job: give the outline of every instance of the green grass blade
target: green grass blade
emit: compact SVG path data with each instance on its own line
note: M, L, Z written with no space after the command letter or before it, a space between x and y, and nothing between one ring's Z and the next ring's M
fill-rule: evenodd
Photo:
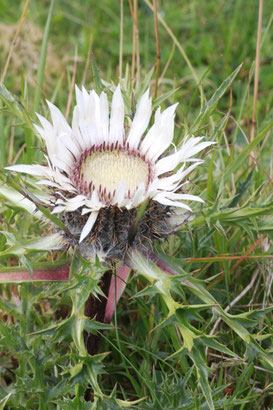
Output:
M35 91L33 109L33 114L37 111L38 111L39 106L41 97L41 88L43 87L44 75L46 60L49 35L50 27L53 11L55 0L51 0L47 19L44 32L41 50L41 52L38 70L37 77L37 81L38 85L36 86Z
M0 101L0 166L5 166L6 162L6 137L4 133L4 118L2 110L3 106L1 99Z
M100 77L98 68L96 62L95 57L93 53L91 53L91 60L93 73L95 85L95 89L98 94L100 94L102 90L101 80Z
M201 111L194 122L191 128L191 132L192 132L196 131L201 124L201 123L205 121L215 108L218 102L223 95L230 86L242 67L241 63L233 72L221 85L215 92L208 102L204 104L204 105Z
M0 400L0 410L4 410L6 407L6 405L8 401L12 394L13 393L10 393L8 394Z
M47 50L48 43L49 37L50 25L52 17L55 0L51 0L43 37L41 52L37 76L37 85L35 89L33 108L32 114L34 115L39 109L41 98L41 91L43 87L45 67L46 62ZM32 145L33 145L32 136L27 129L25 135L27 147L28 156L27 154L27 159L29 163L33 162L34 157L38 160L42 159L41 158L41 154L40 150L34 151ZM40 141L38 139L38 145L40 145Z
M224 176L226 180L228 178L240 168L245 162L246 161L248 161L248 157L252 150L261 142L262 142L266 134L270 131L273 126L273 121L271 121L255 138L252 142L247 145L243 150L226 168L223 173L223 175L218 176L218 180Z

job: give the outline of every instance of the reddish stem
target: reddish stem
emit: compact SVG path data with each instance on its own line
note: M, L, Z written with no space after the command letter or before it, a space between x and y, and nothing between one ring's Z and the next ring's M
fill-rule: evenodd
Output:
M68 281L69 279L70 264L60 266L51 268L34 270L32 277L29 271L24 270L20 271L12 271L0 272L0 283L6 282L26 282L31 281L29 282L38 281Z
M110 323L112 319L115 310L115 306L116 306L126 286L126 282L130 273L131 270L132 269L125 265L121 265L117 268L116 275L112 275L111 280L105 312L104 321L106 323Z

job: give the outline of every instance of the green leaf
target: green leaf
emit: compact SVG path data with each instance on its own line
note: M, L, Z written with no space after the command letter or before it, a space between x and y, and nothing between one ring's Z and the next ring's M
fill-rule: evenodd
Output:
M22 264L29 272L31 277L33 277L33 271L30 261L23 255L19 257L19 259Z
M34 114L38 110L40 102L41 92L43 86L45 67L46 63L47 49L49 37L50 26L53 13L53 11L55 0L51 0L49 9L47 13L47 18L45 28L44 30L42 43L39 62L37 77L37 84L35 88L35 92L33 108L33 112Z
M212 395L208 379L209 370L199 350L196 346L194 346L189 354L190 357L194 363L196 369L199 382L202 390L207 402L209 409L213 410L214 406L213 402Z
M78 283L73 288L70 292L70 296L72 300L73 306L73 312L77 313L81 311L91 292L95 298L99 295L105 296L98 285L101 276L96 275L96 272L93 272L93 276L91 271L89 275L84 274L80 275L76 275Z
M133 294L132 298L137 298L147 296L151 297L156 295L157 293L157 291L153 285L149 285L151 286L146 286L145 288L134 294Z
M37 209L48 219L54 224L64 231L67 231L67 229L63 222L47 208L46 208L41 200L34 194L28 190L26 186L21 186L17 181L10 179L9 180L9 184L17 191L22 195L22 199L26 199L34 204ZM14 201L14 194L13 196L11 192L8 193L8 198ZM2 189L4 197L5 195L5 191L7 195L7 191L3 190ZM39 212L38 216L39 220L41 216ZM33 215L36 216L36 214L34 211ZM29 204L25 201L25 205ZM0 193L1 195L1 191L0 189Z
M216 192L214 180L214 175L213 175L215 164L215 158L217 151L218 150L214 150L210 163L208 171L207 184L207 195L208 201L214 203L216 198ZM213 141L218 141L217 147L218 146L219 146L221 139L222 136L227 124L229 117L230 113L227 113L220 122L217 126L213 134L210 139Z
M271 305L266 308L262 309L248 311L237 315L232 317L236 317L236 319L242 319L242 320L246 319L252 322L254 318L255 319L264 318L266 314L272 311L273 309L273 305Z
M4 410L7 403L12 394L13 393L10 393L8 394L0 400L0 410Z
M222 319L227 323L229 327L235 331L245 342L249 343L250 341L250 335L249 333L241 323L235 319L229 317L225 314L222 314Z
M109 324L98 322L94 319L85 318L83 317L85 319L84 322L84 329L89 333L96 333L97 330L109 330L114 328L115 327Z
M272 353L270 352L268 352L264 349L252 338L250 345L260 357L262 359L270 366L271 371L273 371L273 362Z
M237 358L238 356L224 345L215 340L215 336L210 336L202 335L198 340L204 347L208 347L212 349L214 349L230 356Z
M190 326L186 326L181 323L178 323L177 326L178 327L183 339L183 349L186 348L187 348L189 355L192 350L194 346L194 340L197 336L190 328Z
M0 97L10 111L15 115L22 120L23 120L23 113L20 105L16 101L14 97L12 95L7 89L4 84L0 83Z
M0 97L6 106L9 111L15 116L20 119L25 127L29 129L36 135L40 138L34 126L29 114L24 108L23 106L18 103L12 95L2 83L0 85ZM29 148L31 148L33 152L32 146Z
M215 92L211 98L207 103L205 103L201 111L194 122L192 128L191 127L191 132L193 132L197 130L199 126L208 116L215 108L218 102L223 95L230 86L233 81L239 72L242 66L242 64L240 64L233 72L221 85Z
M260 221L257 223L259 231L260 232L264 232L273 231L273 217L268 217L270 218L265 218Z
M191 280L183 280L183 285L187 286L190 291L194 294L201 300L205 302L205 303L209 305L218 306L218 304L216 300L204 287L202 282L194 278L189 279Z
M244 193L249 189L251 181L254 171L255 168L253 168L251 172L248 175L246 179L246 180L239 184L238 189L237 187L236 192L233 199L229 205L227 206L231 208L236 207Z
M223 174L218 176L217 180L219 181L220 179L224 177L226 179L230 178L231 174L235 173L240 167L244 166L245 162L249 160L248 159L249 155L259 143L263 141L265 136L270 130L273 126L273 121L271 121L254 139L254 140L245 147L239 155L235 157L233 161L227 166L223 172Z
M195 228L204 225L209 221L210 224L215 223L218 219L222 224L227 223L230 225L233 222L237 224L242 224L246 219L247 223L250 219L250 218L258 216L271 215L273 211L273 207L272 204L269 204L264 207L256 208L247 207L228 209L224 209L219 212L216 212L209 215L209 219L208 216L197 217L192 221L187 224Z
M159 105L163 102L170 97L180 89L180 87L177 88L162 94L157 98L153 101L153 107L155 107Z
M36 218L41 219L42 217L42 213L38 211L37 212L36 206L33 202L28 199L23 195L16 190L13 189L2 185L0 185L0 195L5 199L12 203L13 207L14 208L18 208L27 212L35 216Z
M60 321L52 324L34 332L30 333L30 336L49 335L54 335L54 340L56 341L60 341L64 339L67 335L71 335L71 331L75 318L70 316L70 317Z
M98 94L100 94L102 90L101 80L100 77L98 68L96 62L95 57L93 53L91 53L91 60L93 73L95 85L95 89Z
M36 205L37 207L42 214L54 224L64 231L65 233L67 230L67 229L63 222L55 215L48 209L41 205L37 204Z
M141 96L142 96L149 86L150 82L154 72L154 67L152 67L152 68L145 76L143 81L137 81L137 83L135 89L135 96L138 101Z
M62 237L58 234L54 234L49 236L43 237L39 237L34 239L22 240L16 240L16 243L0 253L0 256L15 255L24 255L29 251L36 250L34 251L40 250L45 251L57 249L61 249L63 245L62 244ZM6 237L8 232L1 231Z

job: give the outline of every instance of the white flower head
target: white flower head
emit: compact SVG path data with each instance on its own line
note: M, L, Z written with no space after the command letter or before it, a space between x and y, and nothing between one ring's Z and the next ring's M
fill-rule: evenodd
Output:
M76 241L85 245L81 247L83 255L88 256L88 249L102 251L111 258L124 259L129 246L136 246L140 243L146 247L145 239L149 242L166 236L174 230L172 221L176 208L192 211L187 201L196 201L203 202L201 198L185 193L182 187L188 174L202 162L194 156L214 142L203 141L202 137L186 137L182 146L169 153L174 133L174 119L177 103L162 111L159 107L156 111L153 123L147 131L152 114L152 103L148 90L140 98L131 124L125 123L125 108L120 86L118 86L113 95L110 113L107 95L104 91L99 95L93 90L89 92L83 87L82 91L76 86L76 96L77 104L74 109L71 128L60 111L53 103L48 102L52 122L37 114L41 125L34 125L45 142L47 150L47 165L14 165L7 169L35 175L40 178L38 183L46 185L50 191L51 207L52 212L60 214L62 219ZM133 238L129 238L129 233L137 212L137 207L149 199L149 204Z

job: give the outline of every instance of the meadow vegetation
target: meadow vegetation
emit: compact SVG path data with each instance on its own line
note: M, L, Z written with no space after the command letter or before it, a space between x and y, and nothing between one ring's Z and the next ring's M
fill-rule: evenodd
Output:
M18 1L18 7L10 7L10 0L0 0L1 37L0 42L1 105L0 118L0 208L0 409L115 409L128 407L144 409L270 409L273 405L272 317L273 247L273 162L272 139L273 114L272 8L267 0L264 4L261 25L258 26L259 2L255 0L157 1L160 56L157 97L154 104L164 107L179 101L176 118L175 143L179 144L187 133L217 141L217 145L203 156L204 163L190 176L191 193L203 197L205 204L194 203L194 217L166 242L157 245L157 249L181 275L170 278L168 284L175 309L170 313L165 297L148 275L140 269L132 275L110 326L83 317L83 308L90 292L99 293L99 280L105 269L103 265L77 258L67 249L54 250L48 238L53 232L52 224L40 221L38 213L21 203L15 191L26 185L31 192L37 189L31 177L12 175L3 169L10 164L42 162L41 144L32 125L36 112L49 116L45 99L52 100L71 121L74 102L74 83L90 89L97 86L99 76L103 86L109 82L118 83L120 73L134 86L137 82L150 87L153 95L156 82L157 48L154 25L154 13L148 0L124 1L122 18L119 1L106 1ZM3 283L1 273L12 271L43 269L71 262L70 282ZM80 334L83 329L100 336L98 353L92 357L84 351ZM261 33L258 83L258 95L254 94L257 42L257 33ZM120 53L120 30L123 26L122 60ZM85 402L88 387L90 400Z

